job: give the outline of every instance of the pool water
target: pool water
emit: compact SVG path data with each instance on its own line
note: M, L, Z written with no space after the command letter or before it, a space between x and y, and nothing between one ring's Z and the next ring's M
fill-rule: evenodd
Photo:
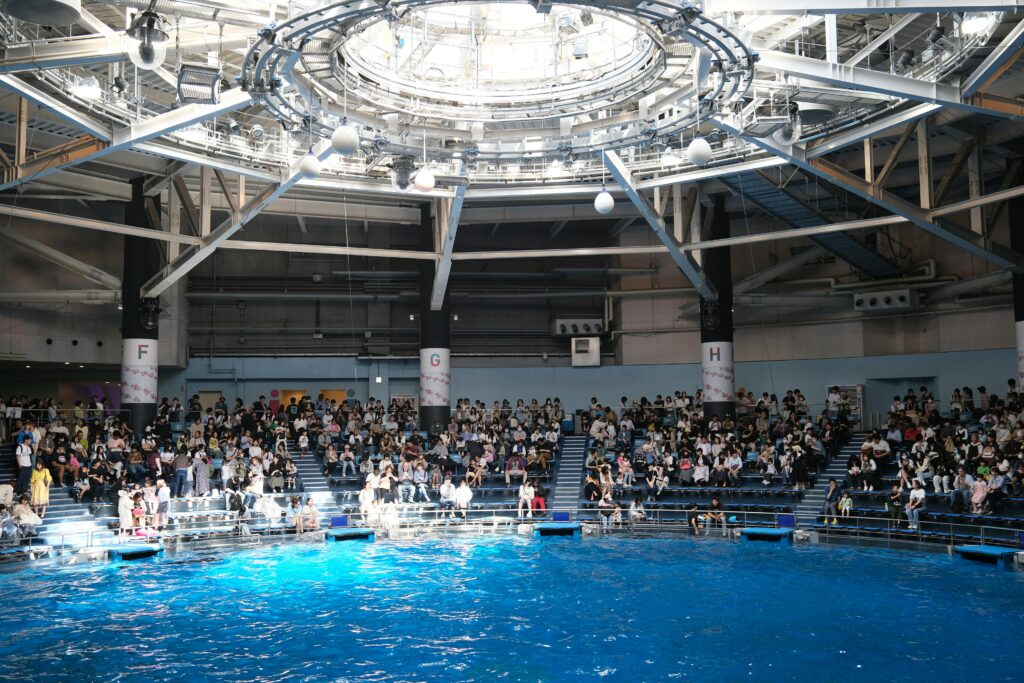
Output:
M0 639L0 680L55 681L615 681L718 680L897 681L1022 680L1019 648L1024 642L1024 575L936 555L831 546L815 547L693 539L533 539L483 537L396 543L343 542L171 556L127 563L31 568L0 576L3 598L3 635Z

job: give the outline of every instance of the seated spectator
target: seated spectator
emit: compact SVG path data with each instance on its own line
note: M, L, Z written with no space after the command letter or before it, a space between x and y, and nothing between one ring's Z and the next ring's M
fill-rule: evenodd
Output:
M461 514L463 519L467 519L472 499L473 499L473 492L464 478L455 493L454 500L455 512Z
M918 529L920 521L920 514L924 511L926 498L924 489L919 480L916 479L912 481L912 487L906 507L906 512L909 523L908 528L913 530Z
M456 488L452 483L452 476L446 476L439 490L439 497L440 509L443 511L447 510L449 511L453 510L455 504Z

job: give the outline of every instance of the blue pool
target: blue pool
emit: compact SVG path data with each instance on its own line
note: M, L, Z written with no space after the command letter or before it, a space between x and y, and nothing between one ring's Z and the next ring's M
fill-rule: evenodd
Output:
M1024 641L1024 575L945 557L878 550L676 539L529 540L501 537L394 543L341 542L324 545L290 545L216 554L175 555L132 563L30 568L0 576L3 593L3 636L0 640L0 680L57 681L618 681L717 680L898 681L1023 680L1020 647Z

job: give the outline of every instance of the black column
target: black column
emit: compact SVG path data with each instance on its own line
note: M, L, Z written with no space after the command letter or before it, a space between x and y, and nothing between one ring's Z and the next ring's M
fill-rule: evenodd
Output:
M1024 274L1015 273L1012 279L1016 346L1017 346L1017 364L1016 368L1017 388L1018 393L1024 388ZM1011 249L1019 253L1024 253L1024 198L1018 197L1008 201L1008 217Z
M122 286L122 366L121 405L129 411L128 419L137 439L141 436L143 429L155 419L157 404L158 354L158 302L140 300L140 288L160 269L160 253L157 240L125 235ZM146 212L143 192L144 176L131 181L133 199L125 205L124 224L137 227L151 228Z
M733 321L732 310L733 302L730 251L729 246L701 250L702 267L708 279L718 291L718 302L710 302L702 298L700 307L701 327L703 408L705 420L715 416L723 420L726 415L735 415L735 393L733 351ZM729 219L725 209L725 199L721 194L715 198L709 240L729 238Z
M421 429L427 432L437 420L446 426L451 414L450 399L450 319L449 296L446 288L442 309L434 312L430 306L436 268L434 261L421 261L419 268L420 326L420 402L419 416ZM429 204L424 204L421 209L421 219L422 249L433 250L438 247L434 243L434 229Z

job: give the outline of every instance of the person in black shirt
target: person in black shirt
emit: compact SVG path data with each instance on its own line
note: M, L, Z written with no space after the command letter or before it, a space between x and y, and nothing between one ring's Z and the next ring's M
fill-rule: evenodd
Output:
M709 504L708 504L706 516L708 525L710 527L715 524L720 524L724 530L726 527L726 520L725 515L718 497L714 496Z

